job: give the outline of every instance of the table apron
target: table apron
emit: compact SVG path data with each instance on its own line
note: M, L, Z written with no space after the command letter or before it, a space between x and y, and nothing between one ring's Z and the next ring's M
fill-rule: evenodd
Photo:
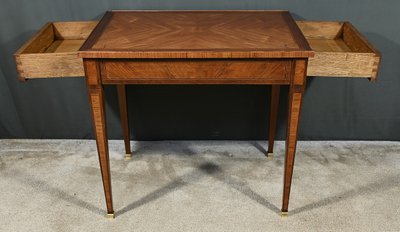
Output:
M102 84L289 84L291 77L294 61L293 59L155 59L143 59L139 60L135 59L106 59L99 61L101 74Z

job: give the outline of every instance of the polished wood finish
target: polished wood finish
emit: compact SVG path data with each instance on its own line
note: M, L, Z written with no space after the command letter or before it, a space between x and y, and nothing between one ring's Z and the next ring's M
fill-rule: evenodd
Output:
M348 22L297 21L296 22L312 48L316 53L315 57L310 59L307 76L340 77L362 77L376 80L377 74L381 59L380 53ZM98 22L96 21L89 21L85 22L56 22L47 24L30 40L23 45L15 54L15 58L19 75L22 80L33 78L66 77L75 77L84 75L82 59L77 58L78 51L82 44L86 41L85 45L87 46L96 42L96 38L86 40L88 36L91 32L100 34L101 29L108 25L105 21L93 31ZM258 57L255 52L253 57ZM111 19L111 12L108 17Z
M121 124L123 131L124 142L125 148L125 156L131 155L130 138L129 121L127 104L126 99L126 86L123 84L119 84L121 85L117 85L118 100L120 112L120 116Z
M298 25L307 39L310 45L315 52L315 57L309 59L307 76L358 77L370 78L372 80L376 80L381 57L381 55L351 23L347 22L324 22L302 21L297 21Z
M289 200L292 179L295 157L297 141L298 129L302 101L305 88L306 77L307 69L307 60L297 60L295 64L294 72L293 81L290 86L289 94L287 132L286 139L285 162L284 169L285 167L284 176L283 198L282 207L282 212L288 212Z
M119 91L120 105L125 100L123 84L225 84L229 83L246 84L290 84L290 104L285 173L285 179L282 211L287 212L291 179L297 137L299 110L305 83L305 77L308 57L312 57L313 53L289 13L285 11L213 12L145 12L129 11L127 12L108 12L98 24L78 53L80 57L84 57L85 67L90 67L86 62L95 62L91 70L85 69L89 90L100 84L119 84ZM96 113L96 105L92 104L92 110L94 115L94 122L104 120L103 115ZM111 205L111 184L106 192L107 203ZM99 157L108 157L108 150L99 150ZM260 56L256 60L252 54L256 49ZM98 143L102 144L103 137L97 136ZM96 127L96 132L104 136L100 129ZM274 99L278 93L274 86ZM126 116L126 110L120 114Z
M279 105L280 85L272 85L271 88L270 112L269 128L268 145L268 154L269 156L273 154L273 150L275 138L276 128Z
M84 64L85 72L87 79L87 86L89 94L89 98L90 102L93 121L93 125L96 138L97 147L100 166L107 209L107 214L114 214L112 196L111 179L110 166L108 145L108 141L106 123L106 118L104 100L103 86L101 85L100 74L98 64L95 60L84 60Z
M82 59L77 57L77 52L91 32L98 23L95 21L89 21L85 22L64 22L48 23L31 39L22 46L14 55L18 72L21 80L33 78L66 77L75 77L84 76L84 72L83 68Z
M158 84L197 84L201 83L214 84L268 84L272 83L287 84L290 82L290 73L292 61L288 60L260 59L173 59L143 60L132 61L126 60L109 60L101 62L102 76L103 83L108 84L118 83L122 82L132 84L143 84L147 83Z
M85 58L276 58L309 57L313 54L307 42L288 11L114 11L106 13L98 27L91 36L85 43L79 52L79 56Z
M375 80L380 62L380 54L349 22L295 22L288 11L115 11L106 13L100 22L63 22L46 24L37 34L16 52L15 57L17 68L22 80L26 78L36 78L78 76L85 74L91 108L108 215L113 214L111 182L103 88L103 84L117 84L122 126L124 130L125 150L130 153L129 128L127 113L125 84L272 84L271 106L268 150L272 154L279 97L279 85L283 84L290 85L282 210L283 214L288 212L290 190L293 172L301 107L307 74L314 76L365 77Z

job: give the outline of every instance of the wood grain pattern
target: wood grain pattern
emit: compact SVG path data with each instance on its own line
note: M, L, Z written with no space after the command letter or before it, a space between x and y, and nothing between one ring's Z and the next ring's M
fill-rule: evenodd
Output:
M131 154L130 137L129 123L128 110L126 99L127 99L126 94L126 86L123 84L119 84L121 85L117 85L118 100L120 112L121 128L122 126L124 140L125 152L125 156L129 154Z
M87 85L93 86L97 86L101 84L101 79L98 65L99 66L98 62L94 59L85 59L84 62L84 66L86 81ZM92 75L87 75L88 73Z
M77 52L80 47L88 35L93 29L98 22L68 22L48 23L30 40L23 45L14 55L18 72L21 80L32 78L70 77L84 76L82 60L77 57Z
M354 76L376 78L380 60L380 54L350 23L332 22L295 22L287 11L173 11L169 12L151 11L107 12L100 22L63 22L47 24L15 54L17 68L22 78L78 76L85 74L92 114L104 191L108 214L114 214L113 207L110 168L104 99L103 84L117 84L121 118L124 134L126 152L130 154L129 131L127 114L125 84L272 84L270 135L268 151L272 153L278 107L279 84L290 84L287 134L286 141L285 166L282 208L282 212L288 212L289 201L295 156L301 107L306 80L306 74L320 76ZM305 35L316 53L315 58L311 58L307 71L308 59L314 55L304 36ZM82 67L82 61L77 55L84 58ZM84 42L79 52L78 47Z
M280 85L272 85L271 88L270 112L269 128L268 145L268 154L272 154L273 152L276 129L279 105Z
M51 44L54 40L55 36L52 23L47 23L29 40L19 49L18 50L15 54L30 53L40 53L45 51Z
M377 56L376 55L375 60L373 67L372 74L370 80L374 82L375 81L377 80L378 73L381 63L381 56Z
M311 57L313 53L288 11L114 11L106 14L99 24L104 29L90 35L88 44L84 44L79 53L79 57L92 58L253 58L274 58Z
M260 83L289 83L292 62L289 60L265 60L261 59L251 60L239 60L235 59L221 60L208 60L204 59L198 60L173 60L169 59L167 60L159 60L155 61L143 60L139 61L135 60L131 61L121 60L103 61L101 65L102 69L102 79L103 83L118 83L121 81L128 83L148 83L148 81L155 83L159 80L161 84L166 82L178 84L195 83L203 81L214 83L219 83L236 82L239 80L243 83L251 82Z
M311 39L334 40L340 37L341 31L344 23L342 22L317 21L302 21L298 20L300 21L296 21L297 24L300 29L307 40Z
M351 23L347 22L345 22L343 26L342 35L341 37L346 44L350 47L351 51L361 53L372 53L370 52L378 53L373 46L369 44L365 38L357 31Z
M67 40L56 40L46 49L44 53L63 53L72 52L74 53L81 47L85 40L81 39L71 39Z
M87 81L87 86L88 90L93 122L93 126L95 133L99 160L102 178L105 197L106 201L107 209L107 214L113 214L114 212L113 208L112 195L111 178L109 156L107 131L106 124L106 118L104 100L103 86L100 84L93 84L93 80L92 82ZM98 66L96 62L92 60L83 61L84 63L87 79L88 80L94 79L100 77Z
M62 22L46 24L34 37L19 49L15 55L18 70L22 78L32 77L83 76L82 60L76 57L78 49L83 43L81 56L98 59L85 59L84 64L91 107L107 209L107 213L113 213L112 193L104 103L104 96L102 84L119 84L118 93L122 126L124 130L125 149L127 154L131 153L127 113L125 84L286 84L290 83L288 125L286 144L284 186L282 205L282 212L288 212L288 208L295 156L299 121L307 70L307 60L302 58L312 57L314 54L288 12L255 12L251 11L229 12L114 12L108 13L92 33L97 22ZM297 22L299 26L316 52L315 58L311 58L308 71L308 75L327 76L356 76L376 79L380 61L380 54L349 22ZM279 85L274 85L272 89L268 152L272 153L273 149L279 94ZM96 60L104 58L135 58L132 60ZM138 58L171 58L168 60L142 60ZM289 58L297 60L279 59L275 60L259 58ZM259 59L233 59L235 58L257 58ZM203 58L199 60L187 58Z
M377 76L381 61L381 53L366 39L364 35L363 35L349 22L345 22L343 29L343 39L346 43L352 50L352 51L373 53L375 55L374 57L374 61L372 65L372 70L371 74L369 78L374 81L377 79Z
M311 76L334 77L349 77L370 78L374 78L375 73L374 75L373 71L376 67L375 62L376 58L375 54L371 53L361 53L327 52L316 52L315 57L309 60L309 64L307 76Z
M14 59L16 64L16 68L19 75L19 79L24 82L31 74L30 69L38 70L34 66L38 66L36 62L31 60L35 58L33 57L26 59L24 59L25 54L34 53L34 54L38 53L43 52L50 46L54 39L54 34L53 27L51 23L47 23L30 39L23 45L18 49L14 55ZM33 77L37 74L33 71ZM39 70L39 75L42 74ZM42 68L44 67L39 67Z
M98 21L77 21L73 22L54 22L53 25L55 33L56 38L62 40L86 40L93 30L98 23Z
M361 77L375 80L378 72L381 59L380 53L348 22L332 22L296 21L312 48L316 53L315 58L310 58L308 72L308 76ZM82 60L76 57L80 47L98 22L96 21L88 21L86 22L56 22L47 24L30 40L16 52L15 57L18 71L22 80L27 78L70 77L80 76L84 75ZM253 57L258 57L256 50ZM216 54L215 57L227 55ZM155 58L159 56L155 53ZM229 58L229 54L225 57ZM213 55L209 53L210 57Z
M293 64L294 66L293 70L294 72L293 79L291 83L295 86L300 86L305 87L306 75L304 75L305 71L307 68L307 64L308 60L302 59L297 59Z
M281 212L288 212L289 201L290 197L291 184L293 173L296 149L297 139L298 125L300 114L301 105L302 99L302 93L297 93L291 90L289 97L289 106L288 125L287 138L286 136L285 163L284 167L285 169L284 176L283 199Z
M338 53L345 52L351 53L351 50L343 40L339 39L308 39L308 42L315 52L334 52Z
M357 31L351 23L347 22L324 22L302 21L296 21L308 41L310 45L315 52L315 56L309 59L308 70L307 76L360 77L375 80L377 77L377 72L379 67L381 54Z
M285 160L284 182L283 195L282 208L281 212L288 212L289 201L291 186L295 157L297 143L297 139L299 123L303 94L305 89L305 85L307 69L307 61L303 60L299 60L295 65L295 69L293 73L292 83L291 83L289 92L288 115L288 119L286 139ZM299 81L303 79L303 82Z
M20 55L15 57L16 59L17 69L21 78L22 79L41 78L64 77L75 77L84 76L82 59L76 57L76 52L65 52L61 53L49 53L27 54Z

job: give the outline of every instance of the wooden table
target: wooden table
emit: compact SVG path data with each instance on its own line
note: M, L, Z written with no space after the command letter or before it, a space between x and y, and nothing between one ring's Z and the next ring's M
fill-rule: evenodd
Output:
M197 12L147 12L115 11L106 13L79 51L79 56L83 58L97 144L108 214L113 217L114 212L112 198L108 144L106 131L103 84L119 84L120 99L124 99L123 85L128 84L256 84L289 85L288 131L286 141L285 168L282 213L287 213L296 147L299 117L305 85L308 58L315 54L288 11Z
M21 80L36 78L85 76L90 100L108 216L114 217L104 100L103 85L117 85L123 127L126 153L130 154L129 132L125 91L125 84L264 84L272 85L270 123L268 153L272 155L280 85L289 85L288 120L286 142L282 214L287 215L296 148L300 112L307 76L364 77L375 81L380 61L380 54L349 22L320 22L294 21L289 12L285 11L114 11L106 13L100 22L60 22L48 23L16 52L15 57L18 72Z

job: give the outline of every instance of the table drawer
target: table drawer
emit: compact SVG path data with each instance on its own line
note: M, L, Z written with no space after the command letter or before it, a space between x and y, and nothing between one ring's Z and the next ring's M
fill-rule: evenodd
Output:
M374 80L376 79L381 57L380 53L370 44L364 36L362 36L352 24L348 22L325 22L303 21L297 21L298 25L308 41L310 45L315 52L315 56L309 59L307 76L359 77L368 78Z
M292 62L290 59L217 59L168 59L154 60L150 59L134 60L105 60L101 63L102 83L117 83L121 81L134 84L146 83L183 84L200 83L230 83L269 84L273 83L280 84L289 84Z
M315 57L309 60L307 76L360 77L376 79L378 69L381 58L380 53L348 22L329 22L297 21L297 23L315 52ZM83 22L55 22L46 24L34 37L27 42L16 52L15 57L18 71L21 79L36 78L59 77L69 77L84 76L84 72L82 63L82 59L77 57L77 51L97 24L97 21L87 21Z
M97 24L97 21L88 21L84 22L60 22L48 23L14 54L17 67L17 70L22 80L30 78L64 77L71 77L84 76L84 73L82 59L77 57L77 52L83 43Z

